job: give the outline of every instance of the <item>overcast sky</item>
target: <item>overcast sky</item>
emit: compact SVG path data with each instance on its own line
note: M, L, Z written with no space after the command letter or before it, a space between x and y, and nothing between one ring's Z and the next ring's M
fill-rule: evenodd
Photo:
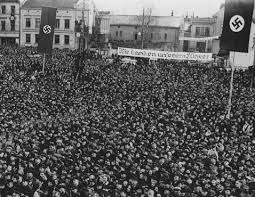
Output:
M195 16L206 17L212 16L215 12L219 10L220 5L226 1L224 0L94 0L98 9L99 10L110 11L114 14L140 14L143 7L149 7L153 8L154 15L170 15L172 9L177 17L178 16L186 15L187 12L190 15L192 15L194 11Z

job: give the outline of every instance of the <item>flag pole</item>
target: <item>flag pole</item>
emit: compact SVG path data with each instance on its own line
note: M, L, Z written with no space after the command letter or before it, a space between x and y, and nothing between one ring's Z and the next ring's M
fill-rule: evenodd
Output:
M254 77L255 71L255 46L254 48L255 42L255 34L253 40L253 44L254 58L252 68L252 74L250 88L251 92L253 88L254 79L255 75Z
M46 58L46 54L44 52L43 57L43 71L42 71L44 74L45 70Z
M231 67L231 76L230 87L229 98L228 105L228 109L227 118L230 119L231 117L231 110L232 104L233 88L234 74L235 68L235 64L234 66L235 58L235 52L232 53L234 53L233 56L233 65Z

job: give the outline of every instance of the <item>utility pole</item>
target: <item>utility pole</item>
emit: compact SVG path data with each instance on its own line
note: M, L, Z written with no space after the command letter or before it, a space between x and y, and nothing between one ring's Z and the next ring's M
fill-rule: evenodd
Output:
M82 44L81 45L81 49L80 49L83 54L84 54L85 44L85 23L84 14L85 4L85 0L83 0L82 15L82 21L81 34ZM84 55L83 56L84 58Z
M144 22L145 18L145 11L143 7L143 13L142 22L142 26L141 39L142 42L141 45L142 50L144 46L144 26L145 20Z
M84 56L85 42L85 23L84 14L85 4L85 0L83 0L82 13L82 17L81 32L79 40L79 54L78 59L77 72L75 80L76 81L78 80L79 76L81 73L83 65L82 65L84 60Z

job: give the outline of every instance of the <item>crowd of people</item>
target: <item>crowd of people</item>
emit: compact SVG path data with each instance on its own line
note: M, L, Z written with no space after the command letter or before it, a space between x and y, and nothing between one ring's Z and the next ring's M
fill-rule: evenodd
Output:
M136 65L123 64L118 61L111 63L101 60L87 60L78 81L74 79L72 68L75 60L69 51L55 50L46 63L45 73L40 72L42 62L41 58L29 58L27 54L32 49L20 48L2 48L0 60L0 196L25 196L84 197L88 196L111 197L202 197L255 197L255 140L254 136L255 114L255 91L250 91L250 73L246 71L236 71L234 77L234 89L230 119L226 118L231 73L225 70L201 65L191 66L184 62L158 62L154 64L140 63Z

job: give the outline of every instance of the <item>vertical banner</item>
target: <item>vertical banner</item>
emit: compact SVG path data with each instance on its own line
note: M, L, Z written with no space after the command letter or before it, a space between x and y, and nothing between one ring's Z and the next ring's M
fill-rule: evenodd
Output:
M51 54L52 50L53 42L54 31L56 18L56 8L46 7L42 7L41 20L40 30L39 37L38 48L38 52L46 54Z
M251 26L253 14L254 4L254 0L225 0L225 10L223 26L223 31L220 40L220 48L224 50L230 51L243 52L248 52L248 48L250 35Z

